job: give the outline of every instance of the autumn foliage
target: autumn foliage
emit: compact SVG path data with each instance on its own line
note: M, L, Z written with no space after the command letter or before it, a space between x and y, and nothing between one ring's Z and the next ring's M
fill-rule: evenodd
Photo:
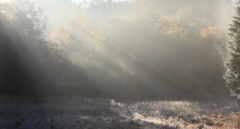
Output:
M207 29L203 29L200 33L200 37L203 39L210 39L214 37L215 36L216 28L217 27L208 27Z
M65 28L61 27L59 27L51 33L50 34L50 39L54 40L54 42L52 42L52 46L56 46L56 48L62 51L67 57L72 56L78 60L83 61L90 58L100 52L103 47L103 43L104 39L105 38L100 35L100 32L94 31L91 23L85 19L83 15L79 14L75 14L69 21Z

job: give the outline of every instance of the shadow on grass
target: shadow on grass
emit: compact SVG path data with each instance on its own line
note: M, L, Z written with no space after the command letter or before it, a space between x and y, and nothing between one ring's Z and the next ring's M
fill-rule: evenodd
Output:
M96 129L100 128L107 129L122 129L129 128L134 129L143 128L160 129L158 128L171 129L176 129L177 127L169 126L171 125L158 124L140 120L141 119L133 119L133 113L125 104L118 103L113 100L101 99L77 98L41 98L15 97L2 96L0 99L0 128L9 129L17 128L19 129L23 128L40 129L52 129L69 128L80 129L84 128L89 129Z

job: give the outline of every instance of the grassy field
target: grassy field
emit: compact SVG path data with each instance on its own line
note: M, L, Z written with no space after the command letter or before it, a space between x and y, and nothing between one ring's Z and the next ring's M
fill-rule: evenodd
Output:
M129 102L117 101L110 99L93 99L80 97L62 98L50 98L18 97L0 96L0 129L27 129L25 128L33 129L108 129L238 129L238 120L237 111L239 110L240 104L236 101L216 103L206 103L183 101L133 101Z

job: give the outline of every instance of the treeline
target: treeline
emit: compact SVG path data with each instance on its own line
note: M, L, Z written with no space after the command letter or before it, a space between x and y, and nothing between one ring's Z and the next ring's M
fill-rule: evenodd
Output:
M225 71L223 67L223 63L227 54L226 49L228 23L230 23L231 16L234 12L234 2L226 0L218 1L171 1L157 0L148 1L134 1L133 5L125 6L126 13L108 17L104 19L100 26L103 34L106 38L105 42L106 44L98 62L101 66L102 71L97 75L104 75L103 77L97 76L95 80L105 80L101 84L101 88L105 87L106 93L115 93L115 96L142 98L182 99L191 98L211 99L216 98L227 98L229 94L222 77ZM95 9L95 5L85 10ZM112 3L113 8L120 5ZM96 67L95 71L101 70Z
M51 0L50 3L58 3L59 7L51 11L49 6L42 4L45 9L45 14L49 19L46 18L42 9L37 9L31 1L20 0L16 0L11 3L5 3L0 5L1 48L1 62L0 81L2 94L65 95L74 95L111 97L121 99L202 99L225 98L229 96L228 91L224 84L223 75L225 71L222 65L227 54L225 44L228 40L227 33L228 24L234 11L234 2L230 0L220 0L218 1L206 0L200 2L193 0L175 0L170 2L165 0L136 0L132 2L109 2L102 1L76 4L66 0L62 1ZM59 25L57 28L54 23ZM60 15L56 12L61 12Z
M52 95L76 95L85 90L89 89L90 83L85 75L84 70L80 70L81 68L73 65L67 57L69 51L76 55L81 53L82 59L81 61L86 59L96 52L98 42L95 37L98 35L91 36L91 32L88 32L89 39L87 39L83 36L86 42L94 41L95 43L78 44L79 46L74 47L65 42L59 43L62 40L54 41L54 34L52 39L46 37L45 33L47 18L43 14L43 9L41 8L36 9L33 2L22 0L17 0L10 3L1 3L0 6L1 13L0 24L1 36L0 41L1 48L0 61L1 65L0 78L1 76L0 82L1 88L0 93L8 95L35 95L39 96ZM68 31L67 34L63 34L60 38L63 38L64 41L75 35L71 35L71 30L59 28L57 32L59 35ZM67 91L57 84L61 82L65 83L69 86ZM81 90L78 90L80 83L87 87L81 86ZM80 31L90 31L88 26L86 29ZM76 48L75 53L70 49ZM80 42L77 38L75 42ZM82 52L81 49L85 49Z

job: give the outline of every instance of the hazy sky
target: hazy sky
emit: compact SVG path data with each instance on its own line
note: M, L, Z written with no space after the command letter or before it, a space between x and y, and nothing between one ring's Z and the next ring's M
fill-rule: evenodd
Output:
M0 3L7 2L11 1L9 0L0 0Z
M84 0L71 0L74 2L82 2ZM112 0L115 1L134 1L132 0ZM86 2L90 1L92 0L86 0ZM108 0L104 0L106 1Z

